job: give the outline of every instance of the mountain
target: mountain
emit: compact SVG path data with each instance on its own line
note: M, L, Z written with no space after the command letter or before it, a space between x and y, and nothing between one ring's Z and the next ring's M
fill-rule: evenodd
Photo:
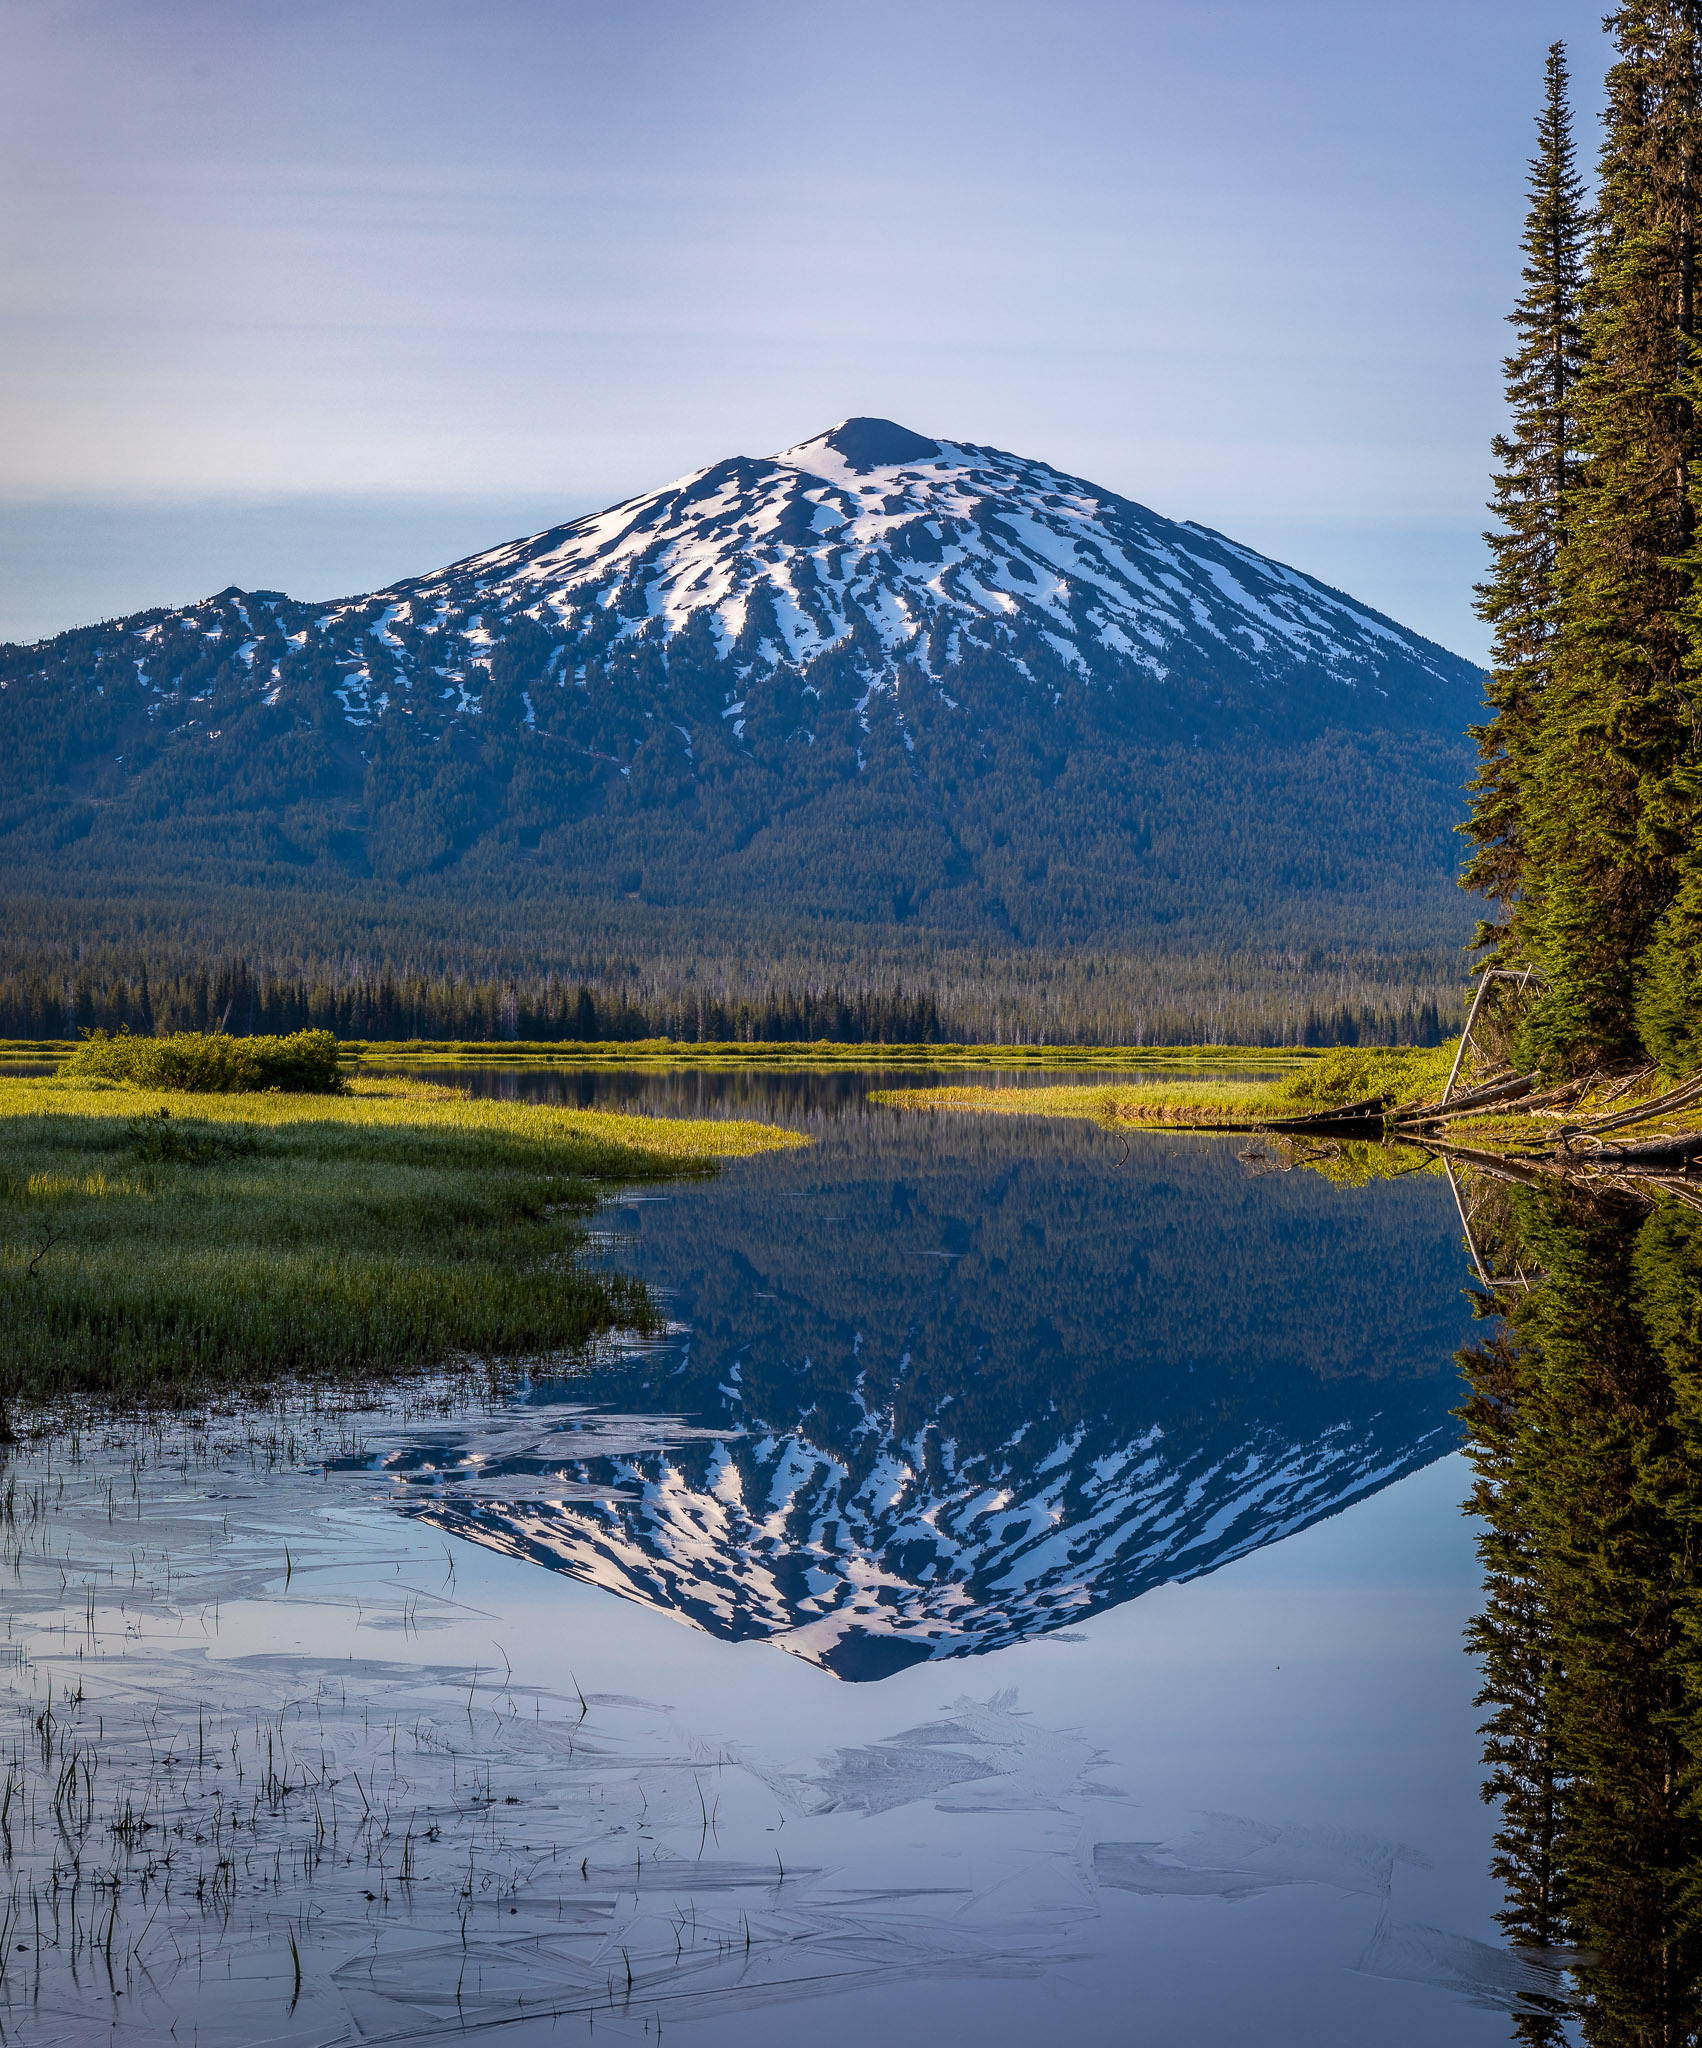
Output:
M872 1409L853 1465L821 1442L809 1416L736 1418L717 1433L589 1407L563 1386L558 1403L373 1465L394 1474L405 1510L457 1535L609 1590L729 1641L767 1639L848 1681L878 1679L917 1661L972 1655L1073 1625L1164 1583L1198 1577L1321 1520L1458 1448L1458 1431L1437 1403L1426 1413L1410 1390L1346 1389L1314 1436L1279 1415L1174 1439L1154 1417L1124 1414L958 1459L947 1413L900 1443L887 1413Z
M1035 461L856 418L770 458L732 458L626 503L368 595L321 605L241 590L0 651L0 834L20 931L75 911L87 932L204 930L210 914L297 961L346 952L352 927L371 952L497 968L624 956L920 957L918 950L1199 954L1316 948L1436 961L1465 935L1452 838L1482 677L1470 664L1300 572Z
M571 635L580 683L586 660L624 646L710 643L730 685L720 704L692 707L731 722L735 738L781 707L813 742L816 709L775 682L796 673L803 698L816 697L847 659L860 686L854 714L862 731L884 717L913 748L921 707L905 704L907 680L956 711L945 682L984 653L998 654L1046 701L1075 680L1105 693L1107 721L1192 737L1201 729L1432 725L1473 700L1480 678L1470 665L1317 582L1200 527L1178 524L1044 465L976 446L934 442L885 420L855 419L769 459L730 458L662 490L377 594L386 615L368 628L399 660L404 689L413 685L396 622L429 629L458 611L497 621L526 616ZM381 660L348 716L374 715L394 681Z

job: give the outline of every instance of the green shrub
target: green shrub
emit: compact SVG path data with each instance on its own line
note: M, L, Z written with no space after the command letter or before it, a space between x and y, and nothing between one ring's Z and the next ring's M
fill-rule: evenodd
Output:
M94 1032L77 1047L60 1071L67 1077L108 1079L141 1087L209 1093L265 1092L325 1094L343 1091L338 1042L329 1030L303 1030L287 1036L232 1037L222 1034L182 1032L161 1038Z
M184 1124L172 1118L171 1110L164 1106L131 1119L125 1132L139 1163L176 1163L203 1165L226 1159L254 1157L263 1150L261 1137L251 1126L233 1133L226 1129Z
M1445 1085L1457 1046L1456 1040L1434 1048L1336 1047L1303 1068L1280 1091L1284 1102L1306 1110L1334 1107L1381 1094L1399 1103L1436 1100Z

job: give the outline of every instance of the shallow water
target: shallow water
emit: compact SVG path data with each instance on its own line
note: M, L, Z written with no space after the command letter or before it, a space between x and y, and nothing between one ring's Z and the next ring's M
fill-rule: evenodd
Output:
M417 2039L500 2026L516 2040L683 2033L701 2043L942 2039L1327 2043L1507 2040L1510 2015L1557 1988L1556 1967L1503 1945L1464 1629L1480 1598L1451 1354L1472 1333L1459 1222L1447 1184L1427 1174L1358 1189L1243 1164L1240 1139L1108 1135L1082 1122L897 1116L866 1105L867 1075L612 1075L621 1103L782 1117L818 1142L610 1205L600 1251L664 1289L675 1331L487 1411L414 1401L364 1416L238 1414L146 1438L115 1430L20 1447L7 1466L9 1893L0 2017L17 2040L237 2040Z

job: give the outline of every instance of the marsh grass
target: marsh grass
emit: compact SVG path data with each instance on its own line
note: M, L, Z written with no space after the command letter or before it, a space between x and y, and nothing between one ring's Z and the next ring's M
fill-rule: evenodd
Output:
M1159 1047L1102 1046L750 1041L722 1042L653 1040L617 1042L345 1041L342 1056L382 1067L484 1064L564 1064L573 1066L804 1067L883 1066L1058 1069L1087 1067L1163 1071L1176 1069L1303 1066L1321 1056L1313 1049L1218 1046Z
M1305 1063L1282 1079L1240 1080L1207 1072L1102 1083L1022 1087L979 1087L967 1084L877 1091L870 1099L899 1109L1078 1117L1113 1125L1235 1129L1268 1118L1300 1115L1384 1093L1401 1102L1440 1093L1453 1058L1454 1042L1437 1048L1336 1048Z
M747 2010L752 1982L833 1976L895 1970L891 1934L849 1957L843 1911L809 1907L815 1870L792 1874L792 1852L737 1856L774 1812L769 1784L631 1693L552 1689L524 1640L526 1604L461 1597L453 1554L354 1475L372 1469L372 1427L396 1448L485 1402L465 1381L433 1376L392 1390L302 1389L261 1406L238 1397L117 1421L96 1401L69 1400L40 1418L0 1466L0 1573L8 1603L0 1650L0 2043L153 2042L520 2040L581 2043L662 2036L661 2014ZM939 1931L923 1922L897 1968L937 1967Z
M584 1218L605 1184L713 1171L717 1158L804 1142L793 1133L751 1123L694 1123L477 1100L419 1081L358 1079L348 1097L247 1095L212 1113L203 1096L170 1099L108 1081L0 1078L0 1394L44 1398L82 1391L171 1400L291 1377L383 1376L457 1356L545 1356L572 1349L614 1328L654 1329L656 1306L638 1282L583 1264Z
M1025 1087L978 1087L970 1084L877 1091L870 1099L899 1109L1085 1118L1108 1123L1199 1126L1245 1124L1264 1114L1278 1114L1279 1083L1199 1078Z

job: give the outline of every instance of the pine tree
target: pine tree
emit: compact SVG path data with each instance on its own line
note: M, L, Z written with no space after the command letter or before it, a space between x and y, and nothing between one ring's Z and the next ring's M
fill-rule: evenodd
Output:
M1702 0L1630 0L1607 19L1621 55L1609 75L1597 223L1585 291L1585 365L1576 393L1584 459L1558 560L1559 630L1536 743L1520 791L1526 840L1522 895L1512 917L1513 942L1544 971L1548 988L1527 1026L1525 1050L1564 1071L1639 1055L1634 1013L1638 964L1678 886L1670 833L1659 814L1658 793L1687 755L1695 515L1692 507L1702 416L1691 397L1696 348L1696 223L1702 180L1702 103L1698 67Z
M1642 786L1644 843L1672 865L1676 886L1639 966L1635 1003L1639 1032L1645 1049L1673 1074L1686 1073L1702 1062L1702 735L1696 680L1702 673L1702 513L1702 474L1692 473L1690 493L1692 544L1684 565L1691 582L1685 619L1689 634L1688 689L1675 690L1667 708L1666 746L1651 749ZM1702 364L1693 364L1683 395L1702 418Z
M1525 843L1522 804L1558 626L1556 570L1580 466L1575 390L1582 366L1581 291L1587 216L1573 151L1565 44L1557 40L1548 50L1543 108L1537 119L1538 148L1530 163L1521 294L1509 319L1520 344L1503 362L1512 428L1492 443L1496 465L1491 506L1499 528L1486 535L1494 563L1492 578L1477 587L1478 613L1493 630L1493 660L1486 696L1495 716L1473 730L1481 761L1466 832L1475 846L1464 873L1465 886L1497 901L1502 918L1479 925L1478 944L1500 946L1508 936L1507 916L1524 879Z

